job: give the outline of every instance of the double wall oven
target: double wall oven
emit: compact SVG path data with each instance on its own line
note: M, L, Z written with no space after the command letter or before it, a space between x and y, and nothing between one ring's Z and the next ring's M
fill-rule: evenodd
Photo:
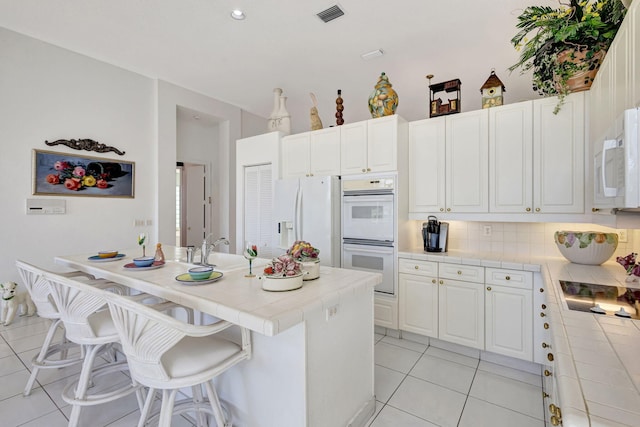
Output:
M379 273L383 274L383 282L374 289L378 292L395 295L395 263L397 253L395 241L396 231L395 187L396 177L392 175L381 175L376 177L368 176L364 178L351 178L343 177L342 184L342 267L346 268Z

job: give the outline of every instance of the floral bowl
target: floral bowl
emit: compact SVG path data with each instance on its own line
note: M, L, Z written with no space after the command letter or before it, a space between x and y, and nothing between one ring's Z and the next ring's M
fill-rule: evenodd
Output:
M154 261L154 257L152 256L146 256L144 257L134 258L133 261L137 268L138 267L148 267L152 265Z
M563 256L570 261L578 264L599 265L608 260L614 253L618 244L618 237L617 233L610 233L590 231L581 232L575 231L556 231L554 235L554 239L558 248Z
M107 251L102 251L98 252L98 256L101 258L112 258L118 255L118 251L116 250L109 250Z
M262 282L262 290L280 292L293 290L301 288L303 283L303 276L308 272L301 272L291 276L271 275L264 275L259 278Z

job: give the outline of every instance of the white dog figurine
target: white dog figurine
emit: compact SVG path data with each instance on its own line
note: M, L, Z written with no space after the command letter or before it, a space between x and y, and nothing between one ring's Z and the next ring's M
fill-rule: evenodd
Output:
M7 326L12 322L20 306L22 306L22 315L32 316L36 313L36 308L28 293L17 293L17 284L13 282L6 282L4 283L0 283L0 289L2 293L2 310L0 320L0 324Z

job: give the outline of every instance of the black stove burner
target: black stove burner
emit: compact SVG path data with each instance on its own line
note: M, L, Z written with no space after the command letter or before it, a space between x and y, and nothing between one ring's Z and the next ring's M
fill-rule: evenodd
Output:
M640 289L616 286L576 282L560 280L560 283L568 308L574 310L621 317L630 317L636 319L640 319Z

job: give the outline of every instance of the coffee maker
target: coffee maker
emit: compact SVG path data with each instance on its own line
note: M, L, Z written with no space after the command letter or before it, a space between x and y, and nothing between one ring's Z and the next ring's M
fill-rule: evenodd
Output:
M429 252L447 252L448 244L448 232L449 224L445 222L441 222L434 216L428 216L428 222L423 223L422 230L422 234L424 245L424 251Z

